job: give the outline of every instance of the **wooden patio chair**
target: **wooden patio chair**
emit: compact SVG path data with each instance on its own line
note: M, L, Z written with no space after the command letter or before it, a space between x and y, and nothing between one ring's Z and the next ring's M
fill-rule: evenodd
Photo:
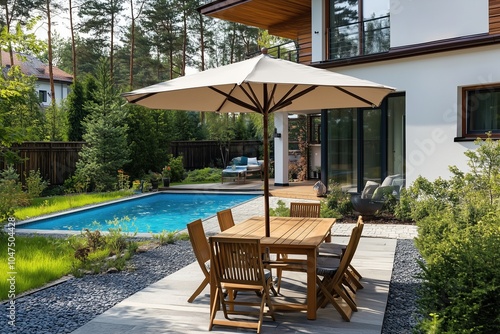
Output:
M357 306L355 302L355 295L345 287L345 276L351 261L354 255L358 245L364 223L361 221L359 226L355 226L352 232L344 254L340 259L332 257L322 257L318 258L317 270L317 284L319 288L319 292L318 305L324 307L329 302L333 305L345 321L350 321L351 316L353 311L357 311Z
M319 248L319 257L326 256L335 257L340 259L346 250L346 244L330 243L322 243ZM348 269L346 272L346 279L349 283L349 287L355 292L359 289L363 289L363 285L359 282L362 278L361 274L356 270L352 264L349 264ZM357 221L357 225L361 230L362 234L363 224L362 216L359 216Z
M296 217L319 218L320 216L320 203L312 203L290 202L290 217ZM278 266L276 266L276 279L277 277L276 285L276 289L279 294L280 291L282 272L284 270L295 270L296 265L291 263L289 267L286 264L288 258L286 254L277 254L276 258L276 262L281 264ZM328 234L327 239L331 236Z
M228 209L217 212L217 216L221 232L225 231L226 230L235 225L231 209Z
M226 238L222 237L210 237L210 242L212 265L215 274L216 290L211 309L209 331L216 325L255 329L260 333L264 315L269 315L275 321L273 305L269 293L273 284L270 271L264 270L259 239ZM261 301L257 302L250 300L250 296L257 298L251 294L235 301L232 293L224 293L225 290L230 291L251 291L256 292ZM214 319L221 305L225 319ZM258 322L253 322L247 316L258 316ZM233 317L236 315L245 316L245 318ZM267 303L268 310L264 311ZM254 309L258 306L259 310Z
M187 224L188 232L194 253L196 257L198 263L204 275L204 279L196 290L188 300L191 304L194 300L203 290L210 282L210 246L207 240L201 219L199 219Z

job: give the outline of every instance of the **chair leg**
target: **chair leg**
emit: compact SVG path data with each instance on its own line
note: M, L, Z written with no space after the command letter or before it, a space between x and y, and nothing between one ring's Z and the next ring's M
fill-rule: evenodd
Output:
M213 301L212 307L211 310L209 326L208 330L211 331L214 324L214 320L217 312L220 301L219 300L219 292L217 288L215 294Z
M192 303L197 296L203 291L210 281L208 277L205 277L205 278L200 285L188 300L189 303Z

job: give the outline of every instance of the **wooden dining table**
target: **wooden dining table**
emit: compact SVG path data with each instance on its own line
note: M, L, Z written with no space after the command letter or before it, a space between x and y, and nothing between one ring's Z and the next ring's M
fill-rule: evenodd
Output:
M243 238L259 238L263 253L268 252L272 254L301 255L305 255L304 265L307 272L307 302L304 304L297 304L277 305L277 309L281 308L289 310L307 310L307 319L311 320L315 320L317 316L316 285L316 277L317 249L322 242L329 236L331 229L335 222L335 218L311 218L289 217L270 217L270 237L265 237L265 217L261 216L256 216L238 224L218 234L217 237ZM215 281L215 277L212 276L210 286L211 306L216 288ZM213 269L210 275L214 275Z

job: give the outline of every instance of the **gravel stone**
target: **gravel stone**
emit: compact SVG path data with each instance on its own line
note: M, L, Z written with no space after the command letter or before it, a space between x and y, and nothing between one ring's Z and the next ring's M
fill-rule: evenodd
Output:
M196 261L189 241L177 241L176 243L158 247L149 251L135 255L129 262L131 270L108 274L88 275L78 278L72 278L62 283L16 299L16 329L7 324L7 304L0 305L0 334L21 333L53 334L70 333L123 300L153 283L167 276ZM416 309L417 289L421 282L414 276L421 271L416 261L420 258L412 240L400 239L397 244L393 271L390 287L387 307L382 330L382 334L400 333L411 333L418 320Z

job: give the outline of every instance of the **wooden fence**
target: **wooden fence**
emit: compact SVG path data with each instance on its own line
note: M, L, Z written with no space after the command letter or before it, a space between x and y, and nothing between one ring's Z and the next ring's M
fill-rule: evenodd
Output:
M171 143L171 153L176 157L182 154L183 158L184 167L189 170L202 168L211 166L222 167L222 154L218 141L176 141ZM261 141L232 141L229 146L229 160L237 156L258 157L261 155L262 147Z
M21 144L14 144L11 149L17 152L22 161L14 166L20 176L23 183L25 179L25 173L28 174L30 170L39 170L42 177L50 182L51 185L62 185L66 179L73 175L75 171L78 158L78 154L85 142L24 142ZM171 143L171 151L175 158L181 154L183 157L184 167L189 170L213 166L217 166L221 167L221 152L217 141L177 141ZM260 141L232 141L229 147L229 159L238 156L259 157L262 149ZM0 169L6 169L7 163L0 158Z
M24 182L25 176L31 170L39 170L42 177L50 182L51 185L62 185L66 179L73 175L76 168L76 162L78 159L78 154L85 142L24 142L21 144L14 144L11 149L17 152L22 161L14 166L21 178L21 181ZM0 161L0 167L4 170L7 166L6 161Z

